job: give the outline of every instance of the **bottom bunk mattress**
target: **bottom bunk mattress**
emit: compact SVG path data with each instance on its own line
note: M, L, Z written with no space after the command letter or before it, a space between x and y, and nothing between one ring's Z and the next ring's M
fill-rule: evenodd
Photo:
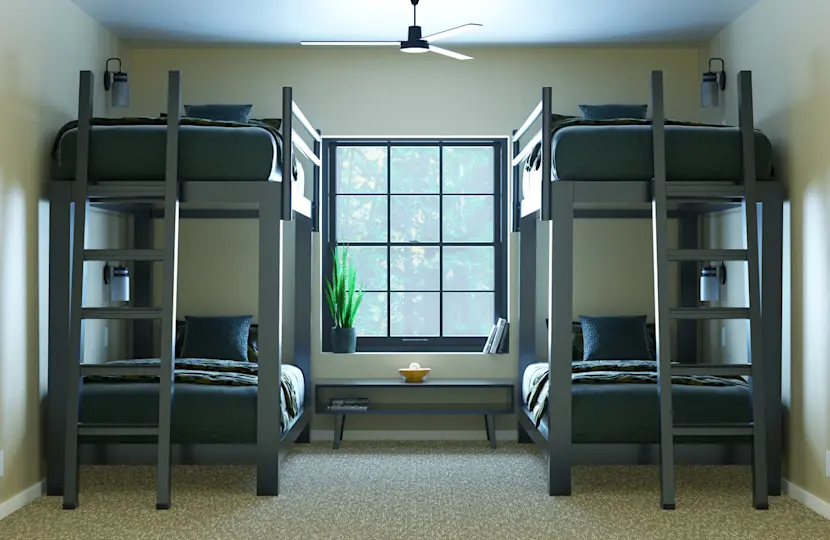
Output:
M643 444L659 442L659 408L656 380L656 361L625 361L619 362L597 361L574 361L572 376L572 442L577 443L634 443ZM745 423L752 420L751 395L749 384L740 377L696 376L673 376L672 393L675 422L684 424ZM524 372L522 387L525 411L547 439L548 433L547 403L548 391L548 363L538 363L529 365Z
M255 443L257 439L257 363L243 362L176 358L171 437L173 443L219 443L232 444ZM158 379L149 377L113 376L85 377L80 396L80 422L85 423L126 424L155 424L158 417ZM281 380L281 411L274 411L273 421L280 423L281 433L286 432L300 415L305 397L304 373L296 366L283 364ZM111 361L115 365L157 365L159 360L151 359ZM114 438L96 437L97 442L116 442Z

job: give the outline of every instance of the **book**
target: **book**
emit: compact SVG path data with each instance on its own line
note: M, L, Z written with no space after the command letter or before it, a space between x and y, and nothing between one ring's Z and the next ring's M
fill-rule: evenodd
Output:
M503 353L507 347L507 345L509 338L509 323L505 322L504 326L504 330L496 351L498 353Z
M495 354L496 353L504 335L506 328L507 321L503 318L499 318L496 324L496 329L494 338L490 345L488 352L491 354Z
M492 345L495 335L497 327L495 324L492 327L482 352L487 353L489 353L491 345Z

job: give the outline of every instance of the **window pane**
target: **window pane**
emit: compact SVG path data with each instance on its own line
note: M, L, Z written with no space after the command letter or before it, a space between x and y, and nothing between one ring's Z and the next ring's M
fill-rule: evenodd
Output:
M443 336L470 337L488 336L494 322L494 293L443 293Z
M494 168L494 147L445 147L443 158L443 192L459 194L468 193L484 194L493 193L495 173Z
M494 196L445 196L443 202L443 242L493 242L494 212Z
M391 242L438 242L440 238L440 196L391 196Z
M336 157L337 162L336 171L336 193L340 194L357 193L387 193L387 147L380 147L338 147Z
M430 336L437 337L440 333L440 293L391 293L391 335L396 337L419 336Z
M365 293L357 314L354 325L357 331L357 336L387 337L387 293L370 292Z
M487 247L444 247L443 252L443 289L461 291L494 291L495 272L494 247Z
M336 207L337 218L336 222L338 242L386 242L388 221L387 214L387 196L337 196Z
M440 247L393 247L390 254L391 262L391 290L409 290L421 291L440 290Z
M387 247L367 247L349 246L349 255L355 267L358 285L362 284L363 290L368 291L387 291Z
M391 152L391 193L439 193L439 147L392 147Z

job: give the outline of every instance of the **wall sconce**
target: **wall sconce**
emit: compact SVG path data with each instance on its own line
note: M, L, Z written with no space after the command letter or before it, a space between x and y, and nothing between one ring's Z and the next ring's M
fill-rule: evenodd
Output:
M111 92L111 107L129 107L129 89L127 73L121 71L121 58L109 58L106 63L104 78L104 87L106 92ZM112 61L118 61L118 71L112 72L109 71L109 63Z
M110 291L110 300L113 302L130 302L129 269L123 266L111 266L105 263L104 270L104 283L109 285Z
M701 271L700 284L700 302L715 302L719 300L719 292L720 286L726 283L726 266L722 263L718 267L708 266L704 266Z
M725 63L723 59L719 58L711 58L709 61L709 70L703 74L701 88L701 106L706 108L719 106L719 96L720 92L724 91L726 87L726 82ZM712 62L719 61L721 64L721 70L717 72L712 71Z

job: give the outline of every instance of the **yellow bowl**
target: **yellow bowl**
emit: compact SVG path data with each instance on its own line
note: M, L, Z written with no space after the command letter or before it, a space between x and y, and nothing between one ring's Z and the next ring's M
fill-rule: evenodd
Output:
M428 368L421 368L417 369L405 368L400 368L399 372L404 379L408 383L419 383L423 382L432 369Z

